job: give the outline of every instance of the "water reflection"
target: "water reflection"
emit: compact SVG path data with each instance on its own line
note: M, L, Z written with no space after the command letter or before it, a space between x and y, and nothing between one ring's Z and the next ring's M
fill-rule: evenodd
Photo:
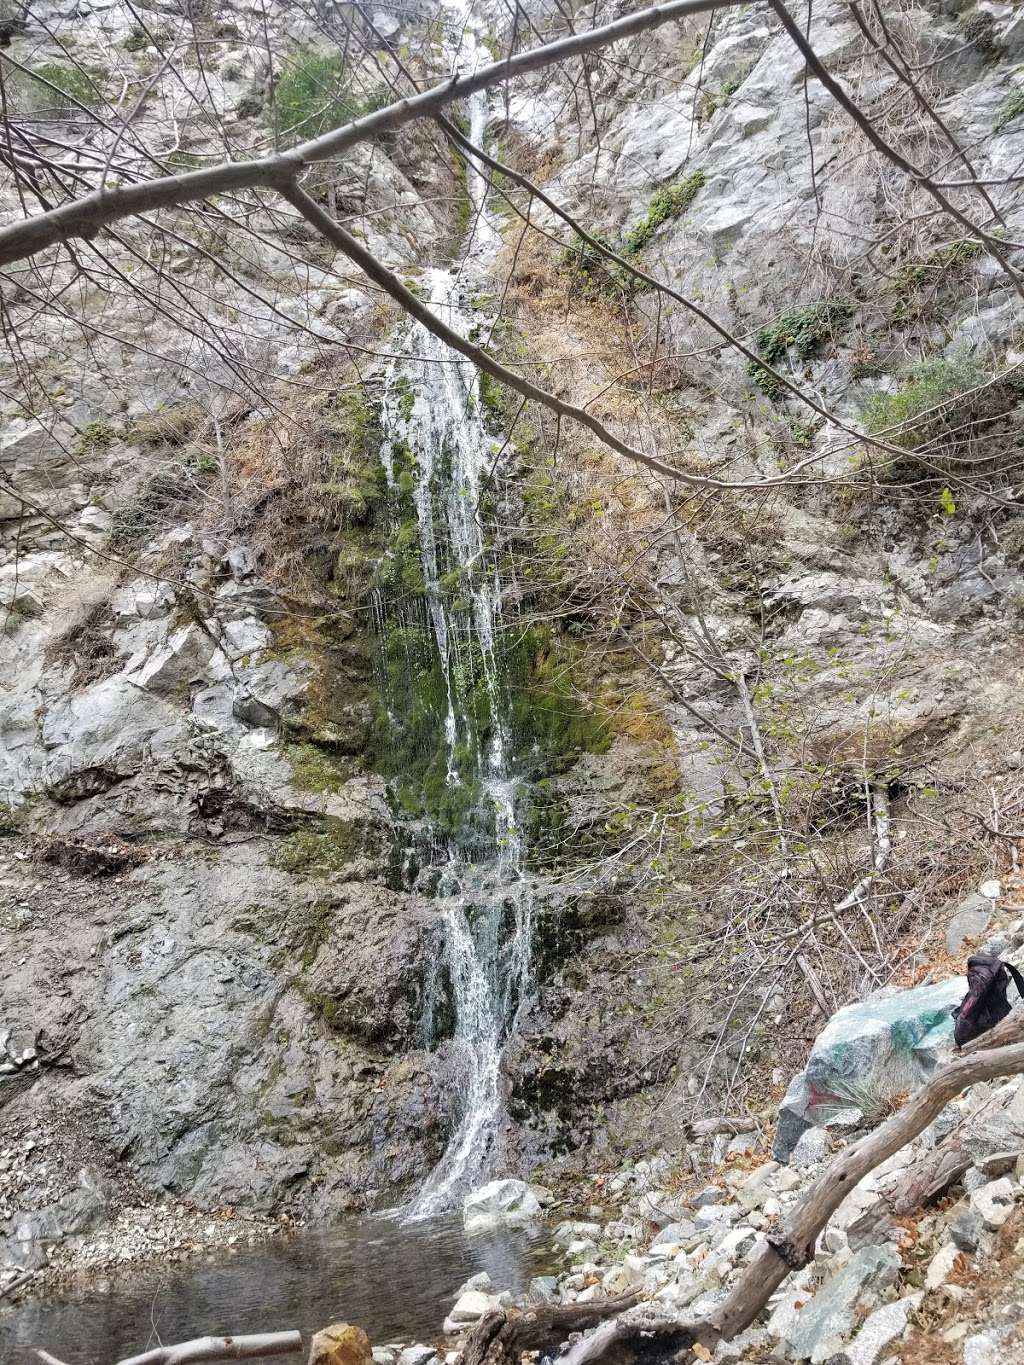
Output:
M437 1340L455 1291L467 1277L485 1269L496 1287L518 1293L547 1266L544 1237L517 1229L467 1237L458 1217L403 1225L380 1217L321 1231L307 1231L261 1248L241 1251L226 1259L161 1270L109 1273L104 1284L95 1283L60 1300L36 1300L0 1316L0 1360L5 1365L38 1365L31 1348L44 1347L71 1365L102 1365L150 1346L211 1333L252 1332L300 1328L305 1334L337 1320L351 1321L364 1328L375 1345L390 1341ZM289 1365L305 1358L292 1355Z

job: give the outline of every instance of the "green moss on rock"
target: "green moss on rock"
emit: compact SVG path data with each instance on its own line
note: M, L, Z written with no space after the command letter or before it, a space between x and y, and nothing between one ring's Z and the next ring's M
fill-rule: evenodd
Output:
M645 215L625 236L623 244L624 252L629 255L636 254L646 246L658 229L668 220L680 216L688 209L699 191L706 184L706 176L703 170L697 169L681 182L660 187L653 197Z

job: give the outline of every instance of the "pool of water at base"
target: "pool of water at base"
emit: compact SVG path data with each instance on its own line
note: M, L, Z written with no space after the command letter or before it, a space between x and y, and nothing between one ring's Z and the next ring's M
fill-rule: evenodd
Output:
M347 1321L364 1328L374 1346L391 1342L440 1341L443 1320L459 1287L472 1275L486 1270L496 1291L523 1292L532 1276L544 1273L551 1259L547 1240L541 1233L507 1229L481 1234L466 1235L457 1216L404 1224L381 1217L351 1221L330 1229L308 1230L261 1245L178 1266L102 1272L81 1285L0 1313L0 1362L5 1365L39 1365L33 1348L42 1347L70 1365L104 1365L152 1347L205 1335L301 1329L308 1350L308 1334L333 1322ZM304 1361L303 1355L274 1358L289 1365Z

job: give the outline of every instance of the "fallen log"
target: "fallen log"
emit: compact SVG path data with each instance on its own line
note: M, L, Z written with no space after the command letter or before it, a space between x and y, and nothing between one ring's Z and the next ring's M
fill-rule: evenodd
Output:
M686 1132L688 1136L695 1138L725 1134L733 1136L755 1131L757 1124L755 1118L741 1117L719 1117L692 1121L686 1125Z
M574 1333L584 1331L636 1304L640 1300L637 1292L614 1298L583 1304L533 1306L522 1309L496 1309L484 1315L470 1333L461 1357L461 1365L519 1365L523 1352L538 1351L547 1354L554 1352Z
M160 1347L120 1361L116 1365L195 1365L200 1362L241 1359L250 1359L302 1351L302 1339L299 1331L291 1330L283 1332L236 1336L203 1337L175 1345Z
M893 1190L883 1194L851 1224L848 1230L849 1243L854 1250L890 1237L895 1233L897 1221L935 1202L966 1173L973 1159L966 1148L970 1138L998 1106L990 1101L968 1119L961 1121L953 1132L906 1170ZM1009 1160L1010 1167L1014 1164L1015 1154Z
M138 1355L118 1361L115 1365L198 1365L202 1362L259 1358L302 1351L301 1333L295 1329L281 1332L239 1336L202 1337L181 1343L158 1347ZM43 1365L66 1365L45 1350L37 1349L36 1355Z
M936 1071L925 1086L910 1096L902 1109L876 1129L837 1154L776 1231L770 1233L725 1301L706 1317L692 1321L650 1322L613 1319L569 1350L563 1365L590 1365L598 1361L613 1365L636 1365L669 1360L697 1344L712 1352L719 1341L730 1339L751 1325L789 1274L810 1262L817 1238L846 1197L867 1174L924 1131L948 1103L970 1085L1024 1072L1024 1043L961 1054Z

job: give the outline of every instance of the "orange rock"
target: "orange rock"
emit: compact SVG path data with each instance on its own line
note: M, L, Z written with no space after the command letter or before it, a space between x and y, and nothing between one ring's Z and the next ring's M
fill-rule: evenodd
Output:
M308 1365L372 1365L372 1347L363 1329L346 1323L337 1323L316 1333L311 1344Z

